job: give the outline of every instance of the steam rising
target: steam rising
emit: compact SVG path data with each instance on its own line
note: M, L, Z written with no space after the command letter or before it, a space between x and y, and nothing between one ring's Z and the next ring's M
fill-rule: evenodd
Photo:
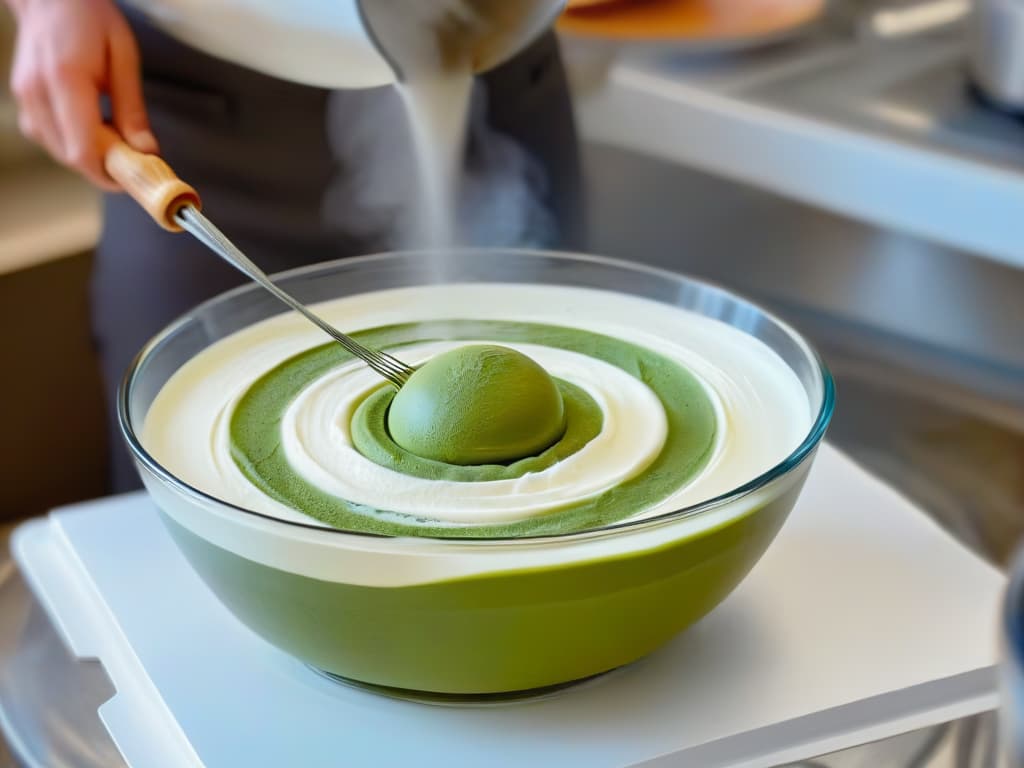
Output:
M556 234L555 219L542 203L548 189L544 168L513 139L494 130L487 123L487 88L481 80L473 84L466 135L469 163L463 167L454 204L454 225L446 243L438 242L437 223L428 219L439 214L436 200L424 200L414 138L405 102L396 87L334 92L329 98L327 124L328 139L339 168L324 200L323 215L327 224L373 244L374 248L417 249L439 245L540 247L552 243ZM429 145L420 133L425 152L444 150Z
M464 243L473 245L507 247L549 247L557 239L557 226L553 214L543 203L548 193L548 181L544 167L512 138L491 129L487 123L487 90L479 82L471 103L468 135L471 163L463 179L459 203L460 232Z

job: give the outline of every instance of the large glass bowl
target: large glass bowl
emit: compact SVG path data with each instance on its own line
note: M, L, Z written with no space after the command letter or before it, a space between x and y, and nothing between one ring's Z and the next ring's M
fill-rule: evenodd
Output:
M485 694L530 690L586 678L633 661L654 650L719 604L742 580L772 541L796 500L833 410L833 383L821 360L799 334L756 306L721 289L669 272L588 256L504 250L466 250L439 259L422 252L376 255L312 266L278 276L279 283L299 299L311 303L359 293L439 281L532 283L591 287L637 295L711 316L762 340L787 363L807 391L811 428L785 461L718 498L660 516L577 533L535 538L467 540L380 537L282 521L221 501L175 477L150 456L139 437L149 407L168 378L199 351L238 330L282 311L280 303L256 286L245 286L206 302L162 332L142 350L126 375L119 399L123 431L145 483L175 541L198 574L238 618L277 647L330 674L375 686L443 694ZM434 564L463 575L392 587L347 583L334 572L357 557L380 573L429 572Z

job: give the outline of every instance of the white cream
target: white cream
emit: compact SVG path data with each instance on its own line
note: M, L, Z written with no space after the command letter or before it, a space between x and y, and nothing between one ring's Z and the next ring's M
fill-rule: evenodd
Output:
M802 386L784 362L761 342L723 323L648 300L596 290L548 286L475 284L434 286L371 293L321 304L317 310L341 328L356 329L401 322L449 318L521 320L582 328L633 342L683 363L704 381L719 411L719 433L714 456L702 472L658 506L633 511L633 516L650 516L704 501L736 488L785 459L807 434L813 415ZM558 350L521 345L551 371L587 389L606 413L606 431L571 459L520 480L485 483L457 483L408 477L371 463L352 449L345 424L353 402L376 382L360 365L344 366L307 389L288 409L282 434L289 461L305 478L346 499L459 525L520 519L594 495L642 470L656 455L664 439L664 413L656 397L640 382L605 363ZM211 495L276 518L319 525L316 521L267 497L247 481L230 458L226 421L236 400L251 383L284 359L325 341L321 333L290 313L250 326L202 352L174 375L153 402L143 430L143 443L156 460L181 479ZM443 344L409 348L412 362L449 346Z
M642 382L608 363L575 353L529 344L507 344L536 360L551 374L584 388L597 402L605 417L601 433L575 454L545 470L509 480L470 483L419 479L385 468L364 457L353 446L349 427L353 412L365 395L380 385L380 378L361 363L344 366L304 390L287 410L282 423L282 445L290 465L312 484L341 498L378 509L426 517L443 523L484 524L519 520L595 496L639 474L661 452L667 433L667 421L660 401ZM463 343L446 341L403 348L402 359L414 365ZM229 435L225 428L218 436L218 452L227 454ZM224 480L233 484L249 482L238 472ZM505 343L482 338L484 342Z

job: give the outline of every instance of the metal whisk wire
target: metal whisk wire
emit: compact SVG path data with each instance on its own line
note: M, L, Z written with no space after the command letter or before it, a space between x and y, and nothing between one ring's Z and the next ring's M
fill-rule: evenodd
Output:
M401 388L414 372L413 368L389 354L365 346L333 327L270 280L268 276L250 260L211 222L193 205L184 205L173 216L179 225L220 256L225 261L259 284L288 306L298 312L325 332L355 356L365 361L371 368L397 388Z

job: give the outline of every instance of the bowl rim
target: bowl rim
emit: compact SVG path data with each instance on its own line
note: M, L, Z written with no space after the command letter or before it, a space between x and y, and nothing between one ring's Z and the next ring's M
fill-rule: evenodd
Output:
M742 307L754 310L771 321L798 344L821 378L822 400L812 424L800 444L783 460L740 486L707 500L651 517L616 522L610 525L545 535L492 537L416 536L418 540L470 546L493 544L523 544L562 541L641 530L709 512L748 496L795 469L816 449L829 425L835 406L835 385L831 373L816 349L793 327L756 303L711 281L696 278L664 268L608 257L565 251L517 248L461 248L446 250L465 253L485 251L593 264L637 272L678 282L682 281L716 293ZM357 536L372 539L399 539L409 537L349 530L287 520L240 506L194 487L164 468L144 447L136 432L129 414L130 397L135 380L145 360L168 339L193 320L193 316L209 305L229 300L235 295L264 289L254 283L245 283L210 298L184 313L149 340L132 359L119 384L117 395L117 415L120 429L133 456L151 473L180 492L205 504L212 503L222 508L293 529L299 529L337 536ZM271 276L274 280L288 280L309 273L411 256L420 257L440 252L426 248L381 252L320 262L276 273Z

